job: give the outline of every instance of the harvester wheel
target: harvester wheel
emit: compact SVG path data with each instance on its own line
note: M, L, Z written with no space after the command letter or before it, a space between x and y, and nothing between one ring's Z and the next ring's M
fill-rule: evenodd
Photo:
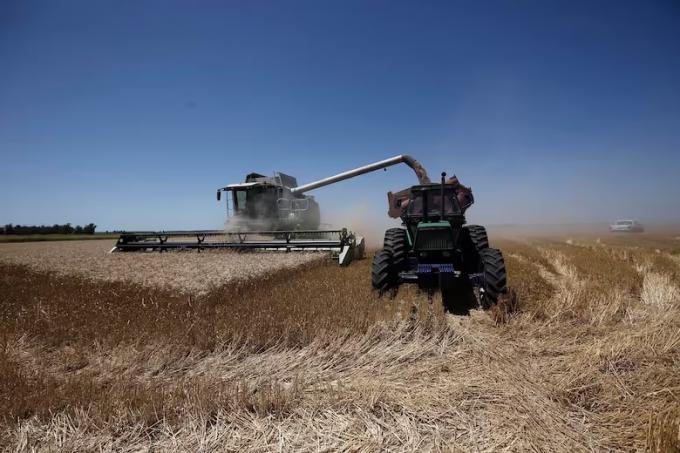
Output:
M393 269L397 271L401 270L405 267L408 248L408 239L406 230L401 228L391 228L386 230L384 238L384 250L388 251L392 256Z
M373 288L378 290L381 293L389 289L393 284L394 279L393 264L393 259L391 253L386 250L379 250L374 256L372 267L372 284Z
M487 248L479 251L482 270L484 278L484 285L480 294L480 305L485 309L496 303L500 295L507 292L507 274L502 254L500 250L491 248Z
M484 226L476 225L468 225L464 227L468 230L470 239L472 243L475 247L477 251L480 251L489 248L489 242L486 230Z

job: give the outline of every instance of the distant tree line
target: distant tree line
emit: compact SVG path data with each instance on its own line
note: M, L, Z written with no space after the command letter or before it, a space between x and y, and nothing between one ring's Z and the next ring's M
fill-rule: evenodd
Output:
M13 235L48 234L95 234L96 225L93 222L83 226L78 225L72 226L70 222L62 225L56 224L49 226L42 225L36 226L6 224L2 229L1 233L5 235Z

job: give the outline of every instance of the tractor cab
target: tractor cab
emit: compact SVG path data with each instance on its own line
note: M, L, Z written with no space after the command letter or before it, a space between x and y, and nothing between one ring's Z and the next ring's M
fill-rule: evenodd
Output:
M446 183L443 174L441 184L431 184L414 186L410 188L408 199L402 202L401 220L406 228L410 241L413 245L413 251L422 258L440 259L444 255L449 258L456 242L458 233L465 222L463 212L458 199L455 184Z
M424 262L450 260L457 241L458 232L465 221L457 199L454 185L442 183L443 184L432 184L412 187L408 203L402 213L402 220L406 228L413 247L413 252Z
M406 223L414 223L440 221L458 222L462 221L463 214L458 202L454 185L450 184L430 184L428 185L413 186L410 190L411 194L402 213L402 220Z

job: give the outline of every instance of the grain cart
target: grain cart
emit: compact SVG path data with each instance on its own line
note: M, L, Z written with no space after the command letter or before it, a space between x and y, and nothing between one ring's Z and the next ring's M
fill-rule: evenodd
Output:
M401 218L403 228L391 228L385 232L383 249L375 254L372 266L372 284L381 294L402 284L413 283L432 294L435 289L440 288L444 299L454 299L460 290L474 289L478 305L486 309L496 302L499 296L507 291L506 270L502 254L498 249L490 248L485 227L476 225L465 225L465 211L474 201L471 191L460 184L455 176L446 181L446 174L442 172L441 183L416 185L395 194L388 193L389 216Z

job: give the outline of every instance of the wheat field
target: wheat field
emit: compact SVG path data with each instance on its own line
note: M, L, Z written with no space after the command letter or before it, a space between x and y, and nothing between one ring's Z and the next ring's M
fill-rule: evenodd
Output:
M677 234L646 234L633 236L592 236L491 239L505 254L512 293L491 310L459 317L445 312L437 296L432 302L412 288L403 288L393 297L379 297L370 290L370 257L343 268L318 257L289 266L271 267L248 278L225 279L204 292L187 292L155 280L89 278L83 272L67 273L46 251L19 259L0 250L0 443L3 451L378 451L680 451L680 241ZM169 259L192 263L199 255L183 254ZM158 266L141 264L135 273L153 272ZM271 255L244 256L248 259L269 260Z

